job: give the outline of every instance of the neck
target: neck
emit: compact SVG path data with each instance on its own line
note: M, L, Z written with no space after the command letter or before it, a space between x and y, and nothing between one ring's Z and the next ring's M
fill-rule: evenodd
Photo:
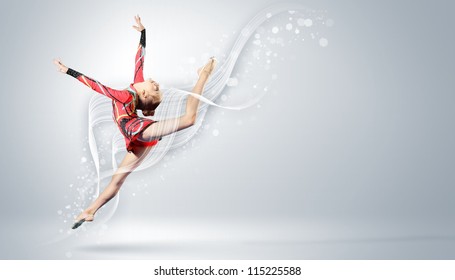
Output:
M141 100L139 96L139 93L143 90L141 86L137 83L136 83L134 84L133 85L134 90L135 88L136 93L135 108L141 110L142 110L143 105Z

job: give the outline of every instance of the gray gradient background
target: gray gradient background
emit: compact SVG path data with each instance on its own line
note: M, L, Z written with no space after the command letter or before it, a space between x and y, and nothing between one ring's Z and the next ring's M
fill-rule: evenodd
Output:
M183 259L452 259L455 255L455 184L454 78L454 2L447 1L294 1L315 9L327 10L335 25L324 34L330 43L325 49L313 44L293 45L280 54L287 59L272 66L280 78L271 85L274 94L265 96L257 107L238 112L212 108L206 119L221 132L216 138L210 131L197 135L198 147L177 153L167 169L160 166L131 175L121 193L120 207L107 225L87 225L77 234L55 243L63 224L55 212L65 206L63 198L69 194L68 186L80 172L80 160L87 135L87 106L90 96L85 88L55 71L51 59L59 57L70 66L113 86L122 86L129 82L138 34L131 28L133 15L139 12L148 30L148 49L145 72L165 85L184 84L176 69L189 57L199 57L209 42L240 29L260 10L277 1L190 1L66 1L9 1L0 3L1 75L3 108L0 112L3 121L0 202L0 259L115 259L120 258ZM147 192L135 189L142 180L150 182ZM226 53L233 41L231 37L222 45Z

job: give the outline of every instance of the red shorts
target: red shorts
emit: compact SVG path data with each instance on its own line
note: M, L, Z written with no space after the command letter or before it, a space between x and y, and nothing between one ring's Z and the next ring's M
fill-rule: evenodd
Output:
M119 128L125 138L126 146L127 151L130 152L134 151L134 147L149 147L153 146L157 144L159 140L146 141L141 139L142 137L142 133L151 125L157 121L155 121L147 118L143 118L136 115L135 117L127 118L123 118L121 121L117 122Z

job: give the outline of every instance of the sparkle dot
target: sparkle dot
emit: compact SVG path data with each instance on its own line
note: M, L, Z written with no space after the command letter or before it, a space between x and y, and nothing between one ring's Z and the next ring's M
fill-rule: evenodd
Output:
M299 26L303 26L305 24L305 20L303 18L299 18L297 21L297 23Z
M85 163L87 160L87 158L86 157L82 157L81 159L81 163Z
M276 34L277 32L278 34L279 28L277 27L273 27L272 29L272 33Z
M236 86L238 85L238 81L237 78L233 77L235 78L229 78L227 82L227 86L231 87Z
M256 33L255 36L256 39L259 39L260 38L260 34Z
M268 18L269 18L273 15L271 13L267 13L266 16Z
M310 19L305 19L304 21L304 25L307 27L309 27L313 25L313 21Z
M327 47L328 43L328 40L325 38L320 38L319 43L321 47Z
M286 30L292 30L292 25L293 24L290 23L286 24Z
M212 133L214 136L218 136L219 134L219 130L218 129L214 129L212 132Z
M222 101L226 101L227 100L227 96L226 95L222 95L221 97Z

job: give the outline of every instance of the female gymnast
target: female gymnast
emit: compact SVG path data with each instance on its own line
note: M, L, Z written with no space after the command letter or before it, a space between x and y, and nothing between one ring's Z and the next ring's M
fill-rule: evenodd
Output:
M144 80L143 73L146 39L145 27L141 24L141 19L137 14L135 18L136 24L132 27L141 33L140 41L136 55L134 81L125 90L116 90L108 87L66 66L59 60L55 59L54 63L60 72L70 75L97 92L112 99L113 117L120 131L125 138L127 153L112 178L109 184L94 202L78 216L72 228L76 229L84 223L93 221L96 212L117 194L128 175L138 166L151 149L162 137L189 127L195 123L199 101L196 97L188 96L185 113L178 118L163 120L159 122L137 116L137 110L141 110L144 116L153 116L162 99L162 95L158 83L151 79ZM205 85L216 64L216 60L212 57L205 66L201 67L198 71L199 78L192 90L193 93L201 95Z

